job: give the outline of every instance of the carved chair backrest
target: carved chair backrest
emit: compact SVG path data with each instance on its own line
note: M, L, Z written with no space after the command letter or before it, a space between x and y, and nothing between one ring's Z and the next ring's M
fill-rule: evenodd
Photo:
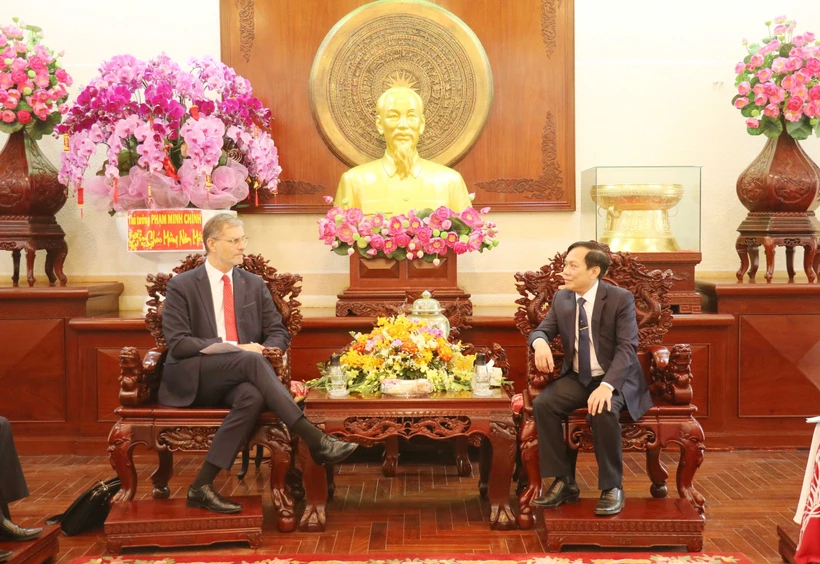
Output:
M672 323L672 312L667 295L675 279L672 271L649 270L628 253L610 251L611 265L603 279L607 283L630 290L634 294L639 333L639 355L646 346L661 344ZM515 300L519 307L514 315L517 328L526 338L537 327L547 314L553 299L563 283L562 274L566 253L558 253L552 260L537 271L520 272L515 274L516 288L521 297ZM558 374L559 365L551 375L540 374L535 367L532 352L528 352L528 387L542 388L547 382ZM560 338L556 338L551 345L560 357L563 353Z
M263 278L291 339L299 332L302 326L303 318L299 308L301 304L297 299L302 289L301 284L302 278L299 274L280 273L274 268L260 255L245 255L243 264L238 267ZM147 275L149 300L147 302L146 326L155 340L157 349L165 350L167 346L162 330L162 313L168 280L175 275L191 270L203 264L205 255L193 254L185 258L180 265L174 268L172 274L163 273ZM287 373L282 379L289 382L290 368L289 356L287 353L285 368Z

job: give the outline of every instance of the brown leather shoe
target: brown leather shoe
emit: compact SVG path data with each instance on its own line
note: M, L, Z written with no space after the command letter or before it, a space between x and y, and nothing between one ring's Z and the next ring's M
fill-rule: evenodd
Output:
M43 532L43 528L24 528L20 527L8 519L3 518L0 524L0 540L7 541L28 541L36 538Z
M625 496L623 490L619 488L612 488L603 491L594 511L595 515L602 516L608 516L618 514L623 510L625 503Z
M241 512L242 506L239 504L223 497L215 490L212 484L206 484L199 488L189 487L186 504L189 507L206 509L217 513L232 514Z
M545 494L532 500L530 504L537 507L550 508L555 508L565 503L578 502L580 491L578 487L575 483L571 484L560 478L556 478L551 485Z

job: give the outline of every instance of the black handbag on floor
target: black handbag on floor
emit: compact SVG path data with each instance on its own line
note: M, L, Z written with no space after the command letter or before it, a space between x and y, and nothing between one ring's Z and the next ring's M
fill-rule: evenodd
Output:
M104 524L110 510L111 499L119 492L121 486L119 477L114 477L104 482L100 481L80 495L69 507L64 513L50 517L46 520L46 524L53 524L60 523L64 535L71 536L82 533Z

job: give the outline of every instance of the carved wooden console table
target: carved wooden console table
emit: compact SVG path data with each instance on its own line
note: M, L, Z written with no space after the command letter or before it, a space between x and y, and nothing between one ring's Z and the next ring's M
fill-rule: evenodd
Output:
M481 446L479 490L483 498L488 495L491 507L490 529L505 530L516 528L516 519L510 506L510 489L516 450L516 432L508 395L496 389L491 397L474 397L471 392L449 393L437 393L418 398L401 398L377 395L369 396L352 395L348 398L336 399L321 391L311 390L305 401L305 413L307 418L326 432L368 446L391 437L410 438L420 436L438 440L456 437L465 437ZM325 531L328 482L332 480L332 472L315 464L306 449L300 444L299 457L303 473L306 504L299 526L303 531Z

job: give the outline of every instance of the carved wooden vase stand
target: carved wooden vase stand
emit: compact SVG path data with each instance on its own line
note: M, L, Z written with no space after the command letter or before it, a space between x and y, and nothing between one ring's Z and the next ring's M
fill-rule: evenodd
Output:
M775 246L785 246L789 282L793 282L795 273L793 263L795 247L804 247L804 270L809 282L813 282L820 271L820 258L816 254L818 225L813 211L820 203L818 192L820 185L820 168L807 156L798 143L785 131L778 137L769 139L763 150L737 180L737 195L749 212L746 218L739 226L736 248L741 264L736 276L740 282L748 271L749 279L753 281L759 266L759 247L763 245L766 257L766 281L771 282L773 275Z
M442 257L439 266L420 260L397 260L381 258L367 259L355 252L350 259L350 286L338 298L336 309L336 316L372 316L385 315L391 308L397 310L406 302L411 302L414 297L421 294L424 290L430 290L445 309L458 301L463 315L472 315L472 306L469 301L470 295L464 292L457 284L457 256L451 253Z
M55 215L65 204L67 197L66 188L57 180L57 172L24 129L11 134L0 156L0 249L12 252L14 268L12 280L14 286L18 286L21 251L25 249L28 285L33 286L36 280L33 273L36 250L43 249L47 251L45 270L51 286L59 279L61 286L65 286L67 280L63 272L63 266L67 253L65 234L55 219Z

